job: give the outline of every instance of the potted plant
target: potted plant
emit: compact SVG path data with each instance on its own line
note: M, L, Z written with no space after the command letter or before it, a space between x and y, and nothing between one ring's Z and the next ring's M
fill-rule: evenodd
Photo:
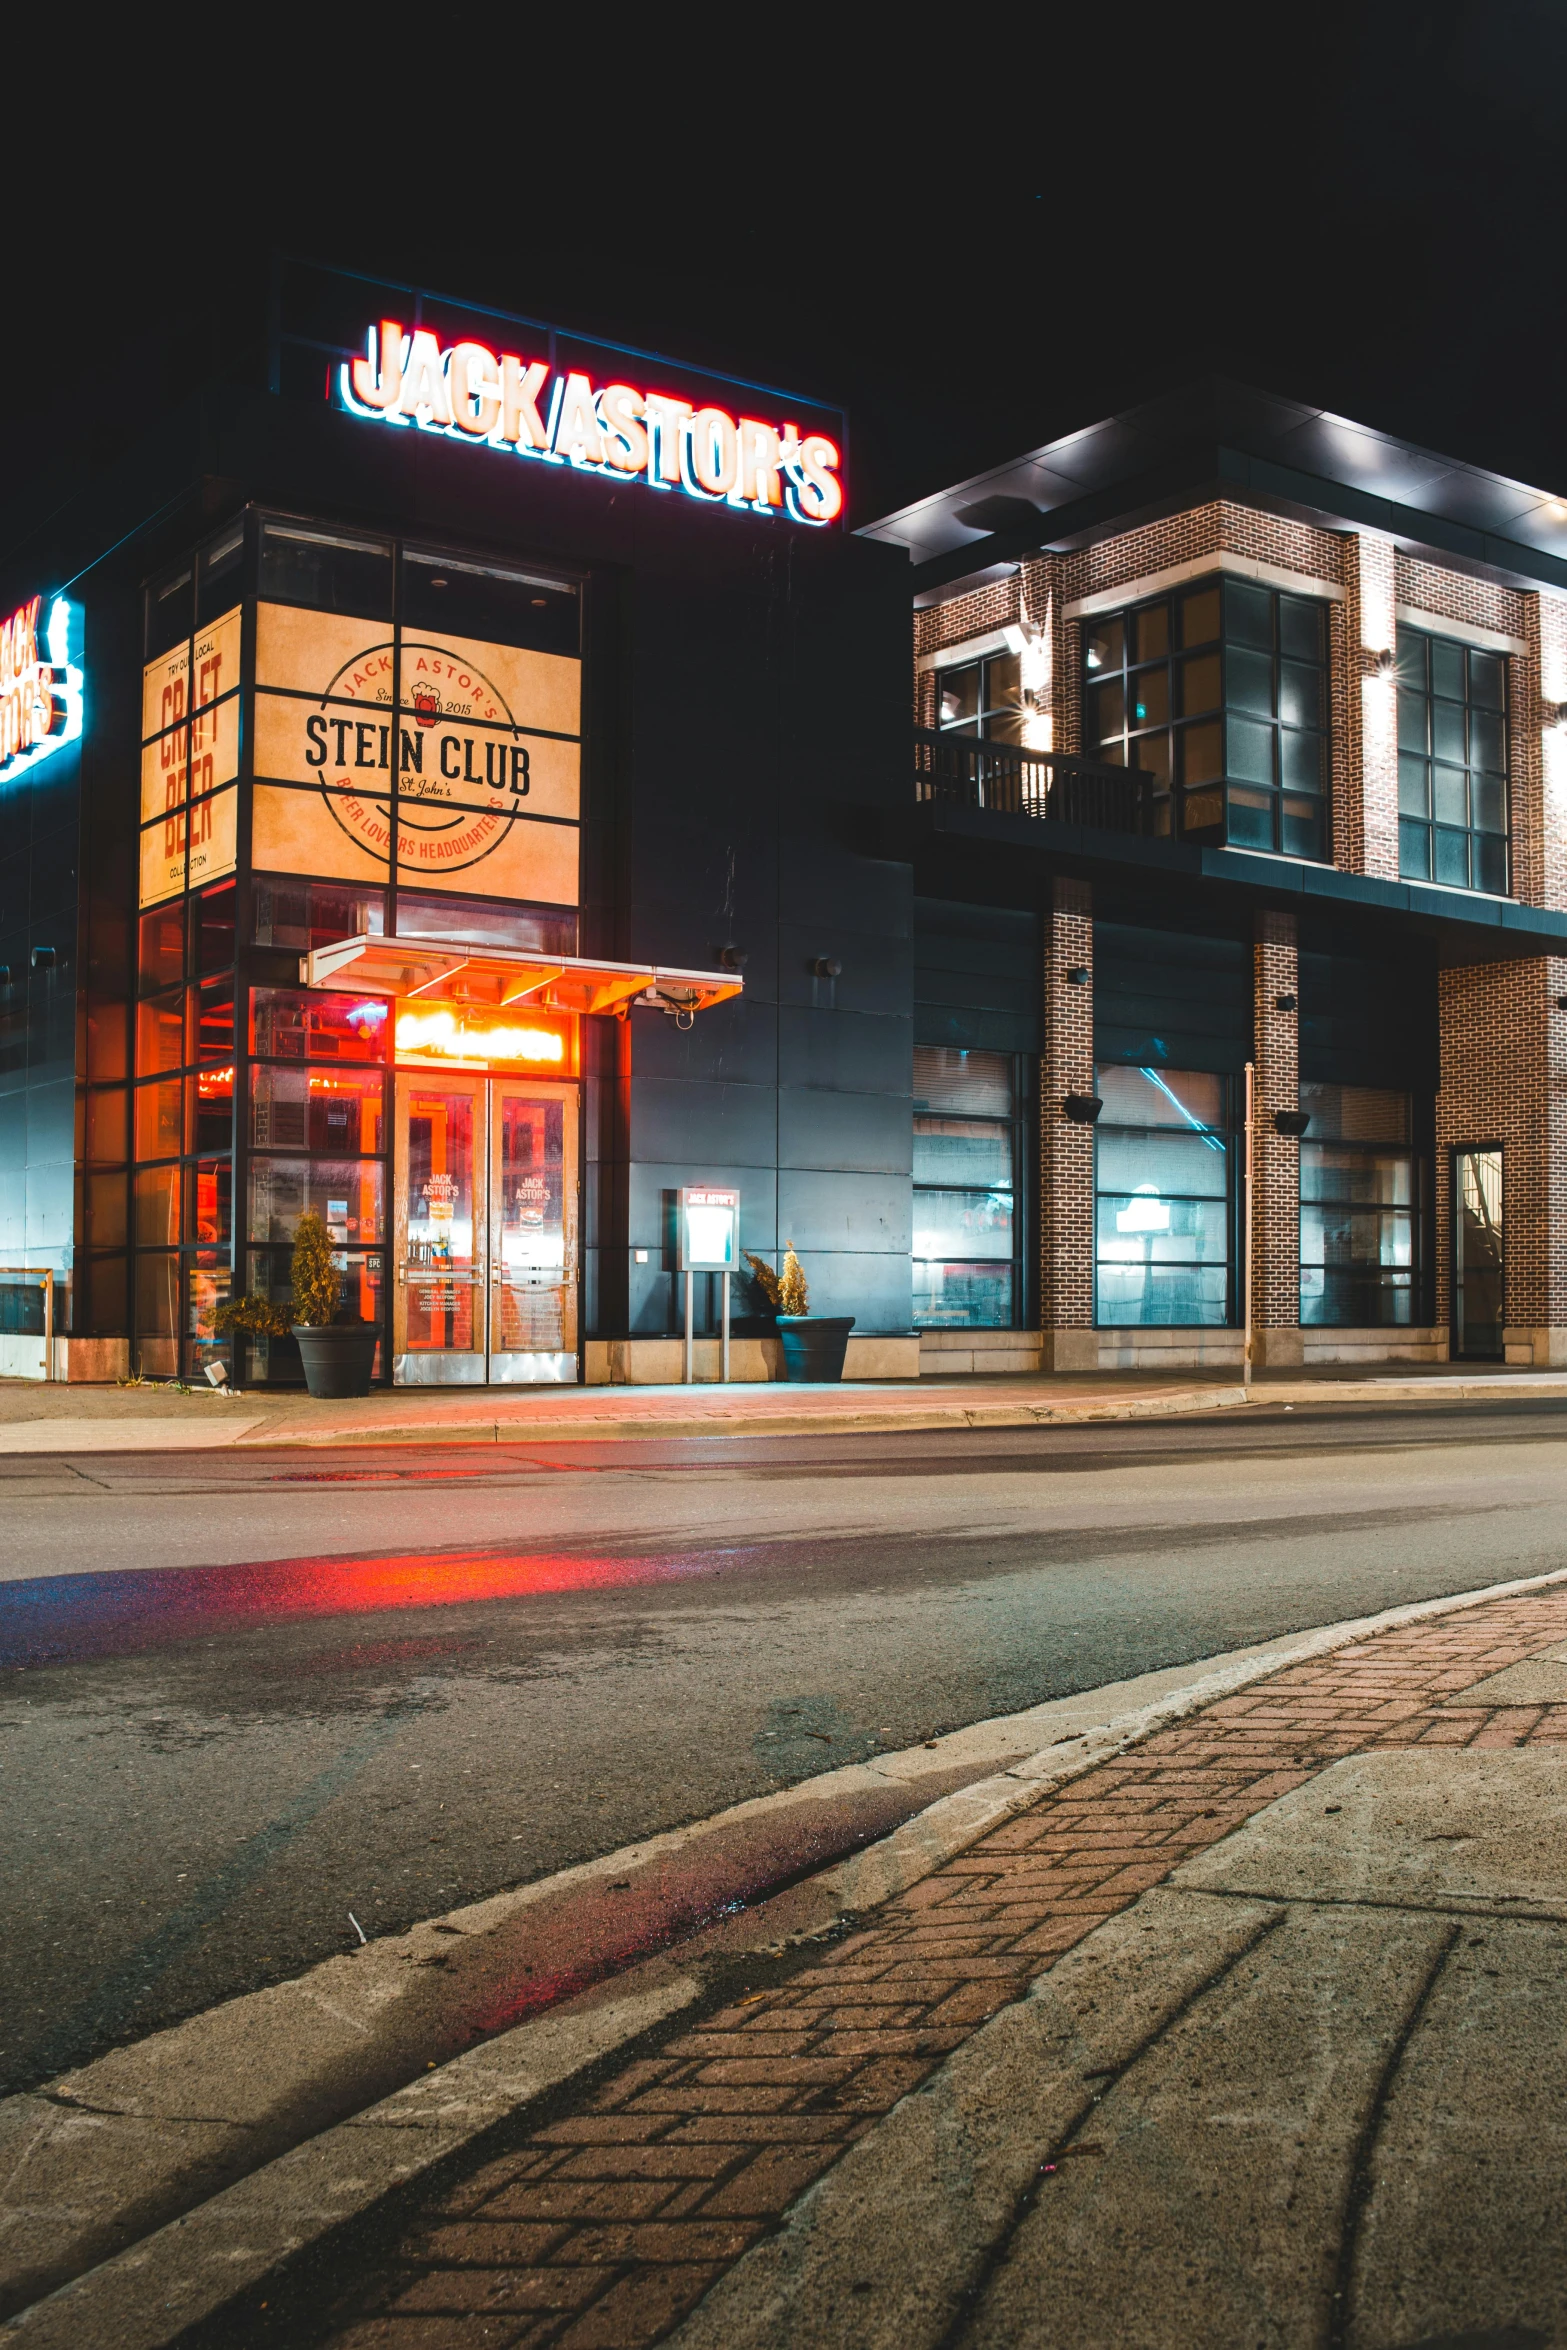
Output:
M338 1398L368 1394L379 1330L374 1323L335 1321L342 1288L326 1226L318 1213L309 1210L299 1221L291 1265L292 1315L270 1300L250 1294L226 1302L215 1315L216 1328L246 1330L273 1336L292 1335L298 1344L309 1394L322 1398Z
M842 1380L848 1336L856 1318L811 1316L808 1312L808 1287L791 1242L787 1244L782 1273L751 1252L745 1252L757 1286L774 1314L783 1352L786 1379L803 1382L829 1382Z

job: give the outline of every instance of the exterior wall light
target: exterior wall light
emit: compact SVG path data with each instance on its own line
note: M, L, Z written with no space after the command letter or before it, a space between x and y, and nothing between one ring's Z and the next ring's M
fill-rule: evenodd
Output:
M1306 1132L1310 1123L1310 1114L1299 1111L1281 1110L1274 1111L1274 1124L1276 1130L1280 1135L1299 1140Z
M814 958L811 968L817 978L834 979L841 975L842 967L841 961L826 956Z
M1082 966L1070 968L1066 971L1065 976L1067 984L1080 987L1088 985L1090 978L1089 968Z
M1554 705L1553 717L1555 726L1560 730L1567 731L1567 700Z
M1298 999L1294 993L1282 993L1275 997L1275 1007L1279 1012L1290 1013L1297 1009Z
M1384 647L1373 655L1373 666L1376 676L1385 679L1391 678L1395 668L1395 653L1391 647Z
M748 960L748 955L736 945L732 943L727 943L719 948L717 957L719 968L737 972L743 970Z
M1567 995L1562 995L1557 997L1556 1004L1559 1010L1567 1011Z
M1062 1106L1065 1118L1072 1123L1091 1126L1098 1120L1103 1108L1102 1098L1093 1095L1069 1094L1064 1098Z
M35 971L52 970L56 964L56 951L53 947L37 946L31 950L31 966Z

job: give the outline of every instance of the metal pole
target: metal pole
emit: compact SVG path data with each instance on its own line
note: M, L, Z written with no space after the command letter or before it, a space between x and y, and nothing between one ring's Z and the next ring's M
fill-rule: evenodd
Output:
M1242 1244L1244 1252L1244 1333L1243 1386L1249 1391L1253 1378L1253 1258L1252 1210L1254 1169L1255 1094L1255 1064L1249 1061L1245 1066L1245 1149L1242 1228Z
M731 1304L729 1273L725 1271L719 1274L721 1286L721 1381L728 1384L730 1376Z
M694 1274L689 1270L684 1275L685 1291L684 1350L683 1383L693 1384Z

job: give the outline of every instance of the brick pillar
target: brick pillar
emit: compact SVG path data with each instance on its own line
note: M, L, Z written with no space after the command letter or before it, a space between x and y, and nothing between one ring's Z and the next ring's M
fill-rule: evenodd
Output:
M1044 926L1043 1016L1044 1046L1041 1067L1040 1196L1040 1290L1044 1369L1079 1370L1097 1368L1098 1344L1093 1325L1094 1128L1067 1120L1062 1105L1066 1095L1094 1093L1092 893L1088 883L1054 876ZM1087 970L1087 984L1070 981L1072 970Z
M1296 919L1287 912L1260 911L1255 918L1254 974L1255 1133L1251 1231L1255 1360L1259 1365L1299 1364L1303 1359L1299 1320L1299 1142L1275 1130L1274 1111L1298 1109L1298 963Z
M1538 906L1546 904L1547 837L1544 804L1544 755L1546 739L1542 723L1542 597L1528 593L1519 599L1523 612L1526 653L1507 655L1509 718L1509 809L1511 894L1522 903ZM1552 846L1560 857L1560 839Z
M1393 880L1398 877L1396 695L1393 678L1376 670L1376 655L1394 649L1396 628L1393 543L1378 537L1359 533L1350 540L1345 565L1344 658L1341 682L1335 681L1336 714L1342 726L1343 755L1334 760L1335 862L1341 867Z
M1441 1082L1436 1105L1437 1321L1450 1325L1453 1309L1453 1149L1462 1145L1501 1144L1503 1151L1506 1343L1508 1360L1540 1366L1567 1363L1567 1014L1557 1009L1557 997L1567 994L1567 958L1531 958L1440 973Z
M1020 619L1029 638L1021 662L1022 682L1029 709L1023 725L1025 747L1042 751L1058 749L1063 741L1061 699L1067 678L1061 656L1063 627L1060 621L1059 557L1047 554L1024 563L1020 583Z

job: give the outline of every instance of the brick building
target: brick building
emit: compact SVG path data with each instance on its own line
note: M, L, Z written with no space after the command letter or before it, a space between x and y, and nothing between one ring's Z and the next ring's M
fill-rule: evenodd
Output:
M1249 1277L1257 1363L1474 1358L1547 1365L1567 1353L1567 501L1290 402L1214 381L1114 418L873 524L865 535L906 549L913 563L915 787L908 845L915 889L914 1312L926 1368L1237 1363ZM1244 1183L1246 1066L1255 1082L1253 1182Z

